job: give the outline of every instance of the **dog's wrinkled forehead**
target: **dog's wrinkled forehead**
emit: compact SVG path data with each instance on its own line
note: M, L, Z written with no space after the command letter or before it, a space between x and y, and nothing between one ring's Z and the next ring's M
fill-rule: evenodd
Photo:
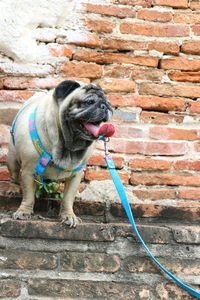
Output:
M88 99L86 100L92 99L96 102L100 100L107 101L107 98L105 94L101 88L100 86L92 85L94 84L91 84L87 85L81 88L84 92L83 96L83 100Z
M100 100L107 101L107 98L101 87L91 84L86 85L84 84L80 84L79 82L70 80L67 80L61 83L56 87L53 95L58 104L61 104L64 99L65 105L71 105L78 100L92 99L96 102L96 101Z

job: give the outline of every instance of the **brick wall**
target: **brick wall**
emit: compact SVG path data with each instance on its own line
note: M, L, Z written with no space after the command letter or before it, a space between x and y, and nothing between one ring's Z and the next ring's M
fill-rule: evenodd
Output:
M194 299L166 278L151 262L145 253L137 243L129 225L123 224L97 224L87 223L81 224L77 230L68 230L61 224L57 222L41 221L26 221L28 222L1 219L1 226L0 240L0 298L7 300L16 299L25 300L85 299L96 299L174 300L190 300ZM159 224L152 226L139 226L139 230L144 237L151 250L166 267L189 284L198 290L200 279L200 257L200 238L198 228L194 226L166 225Z
M55 28L39 27L34 32L37 42L48 49L50 55L42 62L37 63L17 62L4 55L1 56L0 69L0 181L9 181L9 176L5 165L9 138L9 128L14 116L23 102L36 92L45 92L67 77L100 84L106 92L115 109L113 121L116 127L116 134L111 140L108 146L114 157L122 179L132 202L137 203L140 217L182 218L195 221L200 219L200 140L199 118L200 108L200 57L200 26L199 1L191 0L114 0L109 4L102 4L86 3L83 7L82 14L84 25L84 31L75 31L71 39ZM85 181L82 185L80 197L98 201L104 199L114 201L112 193L102 193L102 184L110 187L110 179L103 160L102 145L99 144L95 153L89 163L85 176ZM121 211L116 209L115 214L120 215ZM91 193L93 189L99 193Z

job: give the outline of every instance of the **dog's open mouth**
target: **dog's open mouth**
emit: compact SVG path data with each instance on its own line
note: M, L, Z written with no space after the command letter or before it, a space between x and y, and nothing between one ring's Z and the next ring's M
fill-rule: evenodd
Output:
M100 126L101 128L100 124L96 123L84 123L83 125L85 130L90 134L97 138L99 136Z
M94 136L96 138L100 137L98 136L110 137L115 133L115 129L113 125L108 123L98 124L100 123L84 123L83 125L85 130L90 134Z

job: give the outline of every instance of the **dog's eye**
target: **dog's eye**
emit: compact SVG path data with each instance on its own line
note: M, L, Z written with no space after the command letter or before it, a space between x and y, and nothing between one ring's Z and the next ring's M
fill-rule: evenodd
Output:
M87 100L86 103L88 106L91 105L93 105L95 102L95 100L91 99L89 100Z

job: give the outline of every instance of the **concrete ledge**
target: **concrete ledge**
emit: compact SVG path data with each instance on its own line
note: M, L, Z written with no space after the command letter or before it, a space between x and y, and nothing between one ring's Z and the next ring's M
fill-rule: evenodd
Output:
M129 224L113 223L108 224L102 223L84 223L80 224L74 229L70 229L65 225L58 221L32 220L25 221L2 218L1 223L1 235L4 237L25 238L32 239L36 238L49 239L79 241L95 241L99 242L114 241L121 237L126 238L131 237L135 240L136 238L132 228ZM200 244L200 230L199 226L188 226L184 227L181 225L165 225L161 224L149 225L140 225L138 227L139 232L147 243L158 244L172 244L179 243L188 244L186 243L195 244Z

